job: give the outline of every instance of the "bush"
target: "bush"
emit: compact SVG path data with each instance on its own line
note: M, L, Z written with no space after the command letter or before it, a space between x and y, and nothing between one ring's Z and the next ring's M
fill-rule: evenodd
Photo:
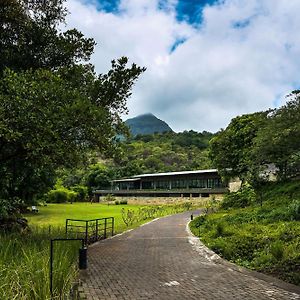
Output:
M120 203L117 199L115 202L115 205L119 205Z
M52 190L47 193L47 202L54 203L64 203L68 201L72 202L76 201L77 197L77 193L73 191L71 191L65 188L57 188L59 189Z
M251 185L247 184L242 187L239 191L230 193L225 195L224 198L223 202L221 203L221 207L225 209L234 208L243 208L249 206L255 201L256 197L255 191L254 190Z
M71 190L77 194L76 199L77 197L77 201L85 201L87 200L88 192L88 188L86 186L80 185L76 185L71 188Z
M123 200L119 201L119 204L122 205L127 205L128 203L128 201L126 200Z
M300 219L300 200L296 200L298 201L294 201L288 206L288 210L290 217L291 220L299 221Z
M215 237L219 237L223 236L225 232L225 228L224 223L220 222L218 222L215 227Z
M118 202L120 201L116 201L114 200L116 199L113 195L109 194L108 194L102 199L106 202L114 202L112 201Z
M278 240L272 243L269 248L269 251L272 255L277 261L281 261L283 259L284 255L284 246L282 242Z

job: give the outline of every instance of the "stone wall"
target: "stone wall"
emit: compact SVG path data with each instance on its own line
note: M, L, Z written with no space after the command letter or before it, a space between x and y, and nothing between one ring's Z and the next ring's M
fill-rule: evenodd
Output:
M220 201L224 198L222 194L212 194L208 197L131 197L133 196L125 197L116 197L114 198L118 201L127 200L128 204L132 204L139 205L141 204L146 205L152 205L171 204L178 204L188 202L190 202L195 205L201 205L214 198L215 200Z

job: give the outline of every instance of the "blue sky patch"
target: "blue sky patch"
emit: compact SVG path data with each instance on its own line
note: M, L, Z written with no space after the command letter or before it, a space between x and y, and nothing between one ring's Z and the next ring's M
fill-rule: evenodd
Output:
M193 25L196 25L202 22L202 11L205 5L211 5L215 3L219 2L219 0L179 0L177 5L175 9L176 9L176 17L178 21L185 21ZM117 14L120 13L119 8L120 0L97 0L98 5L97 6L98 9L109 13L113 13ZM170 9L166 0L160 0L158 4L158 8L164 11ZM91 1L86 0L87 3Z
M177 19L180 21L186 21L191 24L196 25L202 22L202 12L203 8L207 5L212 5L220 1L216 0L179 0L176 8L177 12Z
M180 38L178 39L177 39L173 45L172 45L170 49L170 53L174 52L178 46L184 43L187 39L185 38Z
M121 0L97 0L98 6L96 7L100 10L110 13L117 13L119 12L118 9L120 1Z

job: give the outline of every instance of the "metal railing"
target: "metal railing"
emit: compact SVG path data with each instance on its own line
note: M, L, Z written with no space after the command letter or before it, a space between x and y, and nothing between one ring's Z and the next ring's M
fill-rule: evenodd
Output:
M85 242L85 245L87 245L102 239L105 239L110 236L114 236L114 217L110 217L106 218L102 218L89 220L66 219L66 223L65 228L67 236L71 234L74 236L84 238Z

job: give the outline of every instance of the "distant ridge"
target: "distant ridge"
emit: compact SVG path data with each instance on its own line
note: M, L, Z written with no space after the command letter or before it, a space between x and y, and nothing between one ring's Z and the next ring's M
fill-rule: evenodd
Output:
M149 134L167 132L173 132L173 131L167 123L159 119L151 113L147 113L127 120L125 122L129 128L132 135L145 134Z

